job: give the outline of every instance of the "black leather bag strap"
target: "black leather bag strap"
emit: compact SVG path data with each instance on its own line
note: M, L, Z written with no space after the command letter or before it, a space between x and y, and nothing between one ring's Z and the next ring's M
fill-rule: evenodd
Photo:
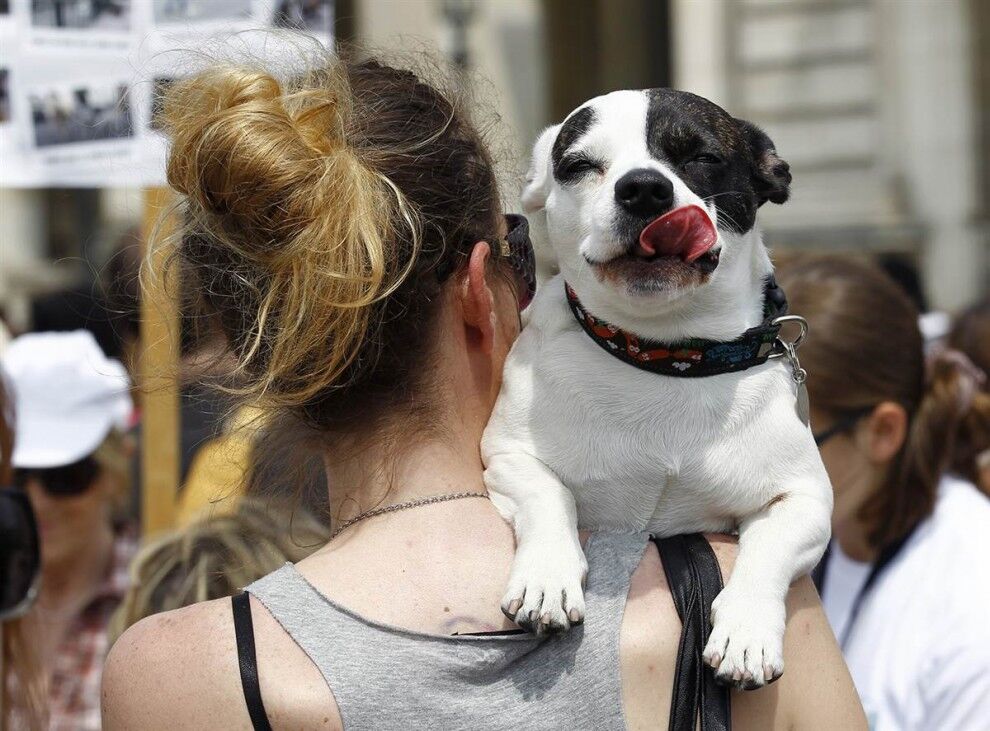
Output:
M257 668L257 662L249 595L246 591L232 598L232 609L241 683L244 696L253 727L257 731L272 731L262 700Z
M710 610L712 602L722 588L722 578L717 560L707 540L699 534L653 539L659 552L675 605L682 622L682 629L675 670L669 725L670 731L694 731L699 718L701 731L728 731L731 727L730 704L728 689L716 683L714 675L703 662L702 653L710 633Z

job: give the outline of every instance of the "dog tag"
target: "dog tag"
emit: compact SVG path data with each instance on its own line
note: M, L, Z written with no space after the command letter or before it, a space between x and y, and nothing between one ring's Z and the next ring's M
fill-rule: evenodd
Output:
M810 427L810 403L806 385L807 372L801 366L797 354L795 344L789 342L784 344L785 352L792 370L792 377L796 385L796 412L798 417L806 427Z
M806 427L810 427L810 403L806 383L802 382L797 385L796 409L798 417Z

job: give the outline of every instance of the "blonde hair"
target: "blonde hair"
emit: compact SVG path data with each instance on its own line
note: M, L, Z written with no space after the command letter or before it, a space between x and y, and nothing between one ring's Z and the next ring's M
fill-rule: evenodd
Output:
M287 561L297 562L328 541L329 529L303 510L292 510L288 505L244 497L232 513L196 521L183 530L172 532L142 548L130 565L131 584L126 596L112 619L109 632L112 642L130 626L145 617L200 602L235 595L247 585L276 569Z
M47 697L47 684L38 654L38 633L42 631L38 624L37 612L33 608L24 616L0 623L0 639L3 655L0 661L4 672L0 679L0 731L12 731L19 729L30 731L42 731L48 726Z
M384 414L419 385L428 338L440 298L437 270L462 258L470 244L496 234L500 209L493 166L481 137L449 97L410 72L368 61L352 64L330 56L318 68L280 80L266 70L239 65L220 65L173 84L166 93L161 122L173 141L168 161L168 183L182 195L183 226L177 252L198 299L190 308L210 333L220 333L237 359L232 390L268 410L287 410L322 428Z

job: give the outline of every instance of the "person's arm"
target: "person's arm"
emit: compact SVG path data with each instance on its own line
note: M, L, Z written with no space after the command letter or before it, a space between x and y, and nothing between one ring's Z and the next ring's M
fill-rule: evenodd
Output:
M776 684L779 702L777 718L785 722L786 727L797 729L867 729L868 725L860 700L815 588L809 577L805 576L792 584L787 601L787 619L784 642L785 674ZM746 692L734 696L734 702L745 702Z

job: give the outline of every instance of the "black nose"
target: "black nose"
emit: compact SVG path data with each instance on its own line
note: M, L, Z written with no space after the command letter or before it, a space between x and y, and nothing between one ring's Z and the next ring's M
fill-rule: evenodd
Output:
M670 180L658 171L650 169L636 169L625 174L615 183L615 199L622 208L634 215L644 217L653 216L667 212L673 205L673 186Z

